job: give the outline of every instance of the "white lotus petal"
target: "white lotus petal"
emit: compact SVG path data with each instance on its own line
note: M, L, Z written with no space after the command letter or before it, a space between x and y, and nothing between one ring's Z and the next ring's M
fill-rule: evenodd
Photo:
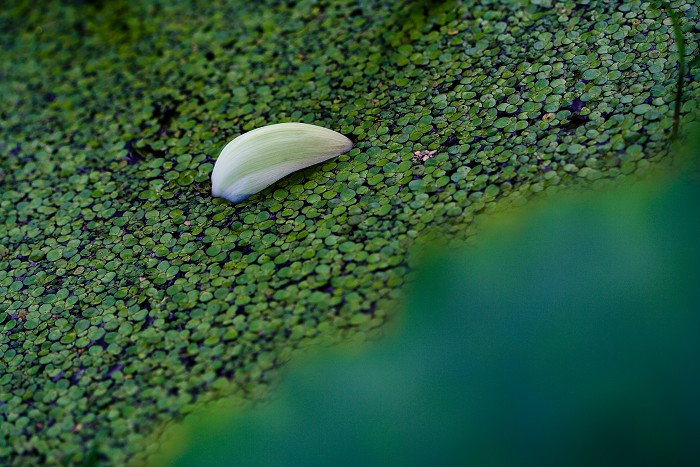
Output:
M351 140L339 133L322 127L301 123L281 123L255 129L236 138L226 145L217 159L211 176L213 196L223 198L235 203L241 202L251 195L267 187L290 173L324 161L349 151L352 147Z

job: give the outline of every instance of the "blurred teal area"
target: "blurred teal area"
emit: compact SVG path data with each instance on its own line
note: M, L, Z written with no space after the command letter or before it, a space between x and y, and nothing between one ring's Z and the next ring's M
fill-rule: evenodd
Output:
M292 367L275 400L263 408L235 412L216 409L188 420L170 445L170 465L472 465L495 466L534 465L700 465L700 338L700 248L699 175L693 166L655 177L652 181L605 192L542 202L529 209L501 214L484 227L478 247L460 251L436 249L419 273L392 335L362 352L347 348Z

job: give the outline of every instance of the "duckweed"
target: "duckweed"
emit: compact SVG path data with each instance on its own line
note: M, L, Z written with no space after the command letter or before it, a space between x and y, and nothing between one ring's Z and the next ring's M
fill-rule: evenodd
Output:
M294 349L349 339L377 337L410 272L410 248L431 228L456 241L474 235L473 216L522 203L538 192L553 193L568 187L598 187L632 175L665 157L672 125L677 63L670 20L647 2L551 2L373 2L336 1L262 2L125 2L111 2L50 2L40 9L20 1L1 9L0 156L0 463L39 464L79 463L91 454L110 464L138 463L153 448L142 443L157 428L234 387L239 396L254 399L264 393ZM266 124L299 121L337 129L355 140L354 149L332 161L293 174L236 206L210 197L209 175L222 145L241 133ZM678 0L689 55L697 55L697 4ZM681 114L684 125L696 117L699 92L696 69L689 69Z

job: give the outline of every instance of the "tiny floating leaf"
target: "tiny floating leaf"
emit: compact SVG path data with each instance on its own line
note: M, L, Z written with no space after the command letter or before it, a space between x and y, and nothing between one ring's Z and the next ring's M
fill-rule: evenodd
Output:
M225 146L216 161L211 176L213 196L220 197L235 203L241 202L251 195L269 186L278 180L293 172L327 160L349 151L352 147L352 141L340 133L318 126L301 123L281 123L258 128L235 138Z

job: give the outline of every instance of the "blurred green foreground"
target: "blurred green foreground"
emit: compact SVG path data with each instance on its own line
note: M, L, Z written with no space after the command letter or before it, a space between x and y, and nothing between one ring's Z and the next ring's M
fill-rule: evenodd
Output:
M255 410L222 410L220 406L188 419L184 426L172 432L163 457L152 462L157 465L403 465L700 465L700 364L700 289L700 213L696 204L700 197L700 178L694 165L634 186L542 203L533 208L507 213L489 221L477 248L464 251L437 250L419 274L393 336L365 351L343 350L293 366L275 401Z

